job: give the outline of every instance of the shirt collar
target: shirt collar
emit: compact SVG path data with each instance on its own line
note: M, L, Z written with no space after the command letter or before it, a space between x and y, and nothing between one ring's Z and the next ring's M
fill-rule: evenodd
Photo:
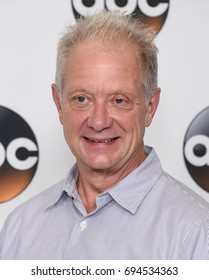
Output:
M79 173L77 166L77 164L74 164L67 176L65 182L63 191L64 190L70 197L77 198L79 197L77 190L77 186L76 185Z
M119 205L133 214L135 213L137 209L140 205L155 183L157 182L163 171L159 160L153 148L145 147L145 150L148 155L142 164L141 164L127 176L123 179L113 188L108 191L113 198Z
M52 187L51 186L51 191L47 197L46 208L47 209L54 206L55 205L63 198L63 196L67 195L71 197L76 197L78 196L76 187L76 183L78 175L78 171L77 166L75 163L68 173L65 179L58 183Z
M140 205L145 197L162 174L162 168L160 162L154 149L146 146L145 149L146 153L148 154L145 160L139 166L123 179L114 187L102 194L100 196L109 194L119 205L133 214L135 213L137 209ZM76 182L78 177L79 172L76 163L71 169L64 180L55 188L50 200L47 206L50 207L54 205L66 194L71 197L79 199L76 186Z

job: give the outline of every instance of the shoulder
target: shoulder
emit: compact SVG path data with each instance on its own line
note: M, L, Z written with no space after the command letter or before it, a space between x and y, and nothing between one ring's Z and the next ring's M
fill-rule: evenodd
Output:
M18 250L19 243L23 241L20 241L29 238L27 237L31 229L37 228L37 222L42 221L44 217L47 218L47 209L57 201L61 196L63 192L64 181L62 181L44 190L44 191L23 203L10 213L5 222L0 235L0 259L2 258L9 257L6 252L10 252L13 257Z
M161 177L158 183L158 188L161 189L162 203L165 203L167 206L167 208L174 212L178 216L185 217L185 220L199 221L199 222L209 221L209 202L199 195L189 187L185 185L181 182L177 180L170 175L165 172L163 172Z
M162 173L158 181L154 187L154 192L152 201L154 201L154 208L158 214L158 218L161 222L162 228L166 228L174 238L175 242L179 247L178 252L178 258L183 259L208 259L209 255L208 249L209 247L209 203L189 187L174 178L165 172Z
M36 215L38 215L46 211L48 207L49 207L58 200L61 195L62 195L64 186L64 180L62 180L33 197L29 199L14 209L8 216L4 226L7 227L13 224L13 221L18 224L18 221L22 221L25 219L29 219Z

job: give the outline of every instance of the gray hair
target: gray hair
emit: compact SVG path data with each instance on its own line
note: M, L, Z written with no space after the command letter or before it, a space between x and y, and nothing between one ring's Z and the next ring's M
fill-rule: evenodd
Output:
M155 34L152 29L143 24L139 19L135 19L132 15L125 15L117 11L104 11L86 18L80 18L75 25L71 25L67 27L66 31L59 40L57 58L56 76L55 81L59 92L62 92L64 83L65 67L66 62L71 50L86 40L92 39L104 43L108 43L110 47L129 46L134 47L137 52L138 57L142 59L142 66L144 77L142 82L145 90L147 102L149 101L153 93L153 89L157 87L158 64L157 61L157 48L153 41Z

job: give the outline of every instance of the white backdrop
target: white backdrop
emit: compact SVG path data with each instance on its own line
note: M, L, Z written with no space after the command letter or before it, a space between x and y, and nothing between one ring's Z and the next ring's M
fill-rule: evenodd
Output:
M72 13L69 0L0 0L0 105L10 108L24 118L32 128L38 141L40 155L38 167L35 176L28 186L21 194L9 201L0 204L0 230L8 214L18 205L63 178L73 163L74 159L63 139L62 128L59 123L57 113L51 97L51 84L54 80L57 40L66 23L72 20ZM145 139L146 144L154 146L162 162L164 170L186 184L209 201L209 193L205 191L196 184L187 171L183 157L183 142L186 131L193 118L201 111L209 105L208 90L209 71L208 73L209 57L209 0L170 0L170 6L167 19L157 38L157 42L159 50L159 85L162 89L161 103L153 123L147 131Z

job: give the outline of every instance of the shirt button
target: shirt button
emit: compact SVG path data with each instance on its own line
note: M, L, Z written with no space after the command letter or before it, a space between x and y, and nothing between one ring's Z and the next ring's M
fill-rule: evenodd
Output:
M80 228L82 232L87 226L87 225L86 221L84 221L80 223Z

